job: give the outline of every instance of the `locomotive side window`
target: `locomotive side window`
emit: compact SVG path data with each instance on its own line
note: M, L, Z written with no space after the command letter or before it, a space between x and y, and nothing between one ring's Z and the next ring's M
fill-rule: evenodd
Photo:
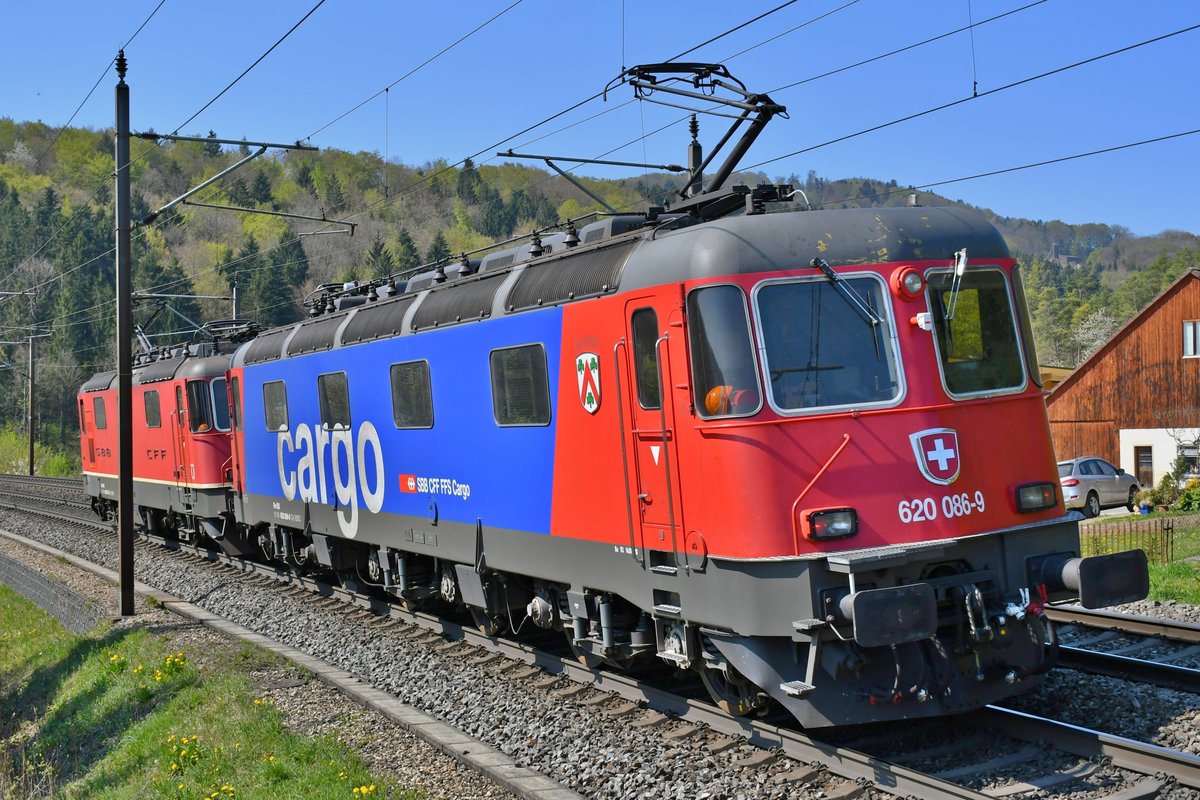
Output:
M633 347L638 399L642 408L651 410L660 408L661 400L658 360L656 342L659 336L656 312L649 307L634 312L631 319Z
M391 388L394 424L398 429L429 428L433 427L433 412L429 364L425 360L393 364L390 371Z
M287 431L289 426L286 386L283 381L263 383L263 396L266 427L268 431Z
M88 434L85 410L83 400L79 400L79 421L81 434Z
M866 322L847 296L825 278L815 280L772 282L760 286L755 296L772 407L783 412L895 402L901 392L896 356L886 323L876 326ZM840 280L881 318L887 319L884 290L880 281L867 277L847 277Z
M225 432L230 431L229 407L227 384L225 378L216 378L211 383L211 389L214 424L217 430Z
M740 288L728 284L698 289L688 295L687 306L692 368L692 381L695 388L695 405L702 418L752 415L762 407L744 294Z
M161 415L159 395L158 390L148 390L144 395L144 405L146 424L148 428L156 428L161 427Z
M937 345L945 386L950 393L956 395L1021 389L1025 383L1015 317L1004 274L997 269L967 269L963 276L952 319L946 319L952 300L952 272L932 273L928 279L930 309L933 314Z
M550 402L545 351L541 344L535 344L492 351L490 355L490 366L494 415L497 424L501 426L544 426L550 423Z
M187 406L190 430L196 433L204 433L212 430L214 425L209 383L205 381L190 381L187 385Z
M98 396L93 399L94 425L97 430L105 430L107 427L104 397Z
M318 375L318 389L321 421L324 430L349 430L351 425L347 378L344 372Z
M242 413L240 391L240 379L235 375L231 380L229 389L230 393L230 402L232 413L232 420L235 431L242 431Z

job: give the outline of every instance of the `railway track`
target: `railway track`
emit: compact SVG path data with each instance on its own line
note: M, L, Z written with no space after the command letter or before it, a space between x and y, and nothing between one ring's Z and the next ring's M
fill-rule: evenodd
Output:
M949 721L931 720L861 736L809 735L777 720L734 718L676 685L588 669L568 655L547 648L544 640L508 640L485 636L462 622L410 610L361 592L177 542L138 543L144 553L163 554L162 545L172 548L194 569L203 566L269 591L289 593L303 603L328 605L359 621L376 636L398 637L435 652L439 657L475 665L512 683L515 691L547 692L628 727L661 735L707 753L720 753L745 741L756 747L733 764L741 769L770 769L773 781L799 793L821 790L826 797L895 796L930 798L1009 797L1077 783L1096 797L1122 798L1151 797L1186 787L1200 797L1200 757L997 708ZM0 506L79 527L90 536L113 527L90 519L81 504L39 508L42 495L14 496L4 488ZM977 736L990 745L980 749Z
M1047 609L1047 614L1059 627L1061 665L1093 673L1142 682L1200 694L1200 625L1167 619L1118 614L1110 611L1087 609L1077 606L1058 606Z

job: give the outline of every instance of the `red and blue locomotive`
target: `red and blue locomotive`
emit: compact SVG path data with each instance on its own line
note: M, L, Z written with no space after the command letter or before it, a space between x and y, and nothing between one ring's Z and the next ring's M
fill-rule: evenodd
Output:
M185 358L170 370L178 448L161 475L142 463L134 496L144 519L206 533L228 548L335 574L409 602L463 604L484 629L560 629L581 660L626 668L658 659L698 673L716 701L735 714L779 704L809 727L945 714L977 707L1029 688L1053 662L1053 632L1041 611L1045 602L1078 597L1092 607L1145 596L1146 562L1141 551L1080 559L1076 516L1064 514L1019 270L996 229L974 212L951 208L888 208L768 213L791 194L785 186L738 187L697 193L666 211L616 215L410 279L331 291L314 305L328 313L259 335L225 356ZM228 450L198 448L190 387L224 380L229 392L228 434L212 426ZM89 404L111 392L101 376L80 393L85 455L99 432ZM111 508L112 466L85 459L89 490ZM135 409L142 405L167 362L152 362L135 373ZM178 483L208 490L211 476L219 502L185 507ZM151 452L150 430L137 427L134 453Z

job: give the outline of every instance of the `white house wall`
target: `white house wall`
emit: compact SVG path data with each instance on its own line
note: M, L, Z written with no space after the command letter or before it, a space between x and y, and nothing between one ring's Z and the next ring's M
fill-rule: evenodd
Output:
M1200 429L1123 429L1119 430L1120 463L1117 465L1136 477L1137 467L1134 455L1134 448L1148 446L1152 448L1154 484L1157 485L1171 466L1179 452L1180 447L1179 442L1195 442L1200 436Z

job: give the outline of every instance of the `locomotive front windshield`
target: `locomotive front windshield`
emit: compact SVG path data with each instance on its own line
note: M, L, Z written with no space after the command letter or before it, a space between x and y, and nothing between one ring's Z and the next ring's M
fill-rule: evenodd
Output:
M929 305L933 316L937 347L946 388L952 394L958 395L1021 389L1025 383L1025 373L1022 367L1015 314L1004 274L999 269L966 269L955 299L952 272L935 273L928 276ZM952 308L953 316L947 319Z
M828 279L768 283L760 287L756 298L771 405L782 411L799 411L821 407L854 406L893 402L900 394L896 357L889 331L883 289L878 280L863 277L842 279L847 287L883 320L872 325Z

